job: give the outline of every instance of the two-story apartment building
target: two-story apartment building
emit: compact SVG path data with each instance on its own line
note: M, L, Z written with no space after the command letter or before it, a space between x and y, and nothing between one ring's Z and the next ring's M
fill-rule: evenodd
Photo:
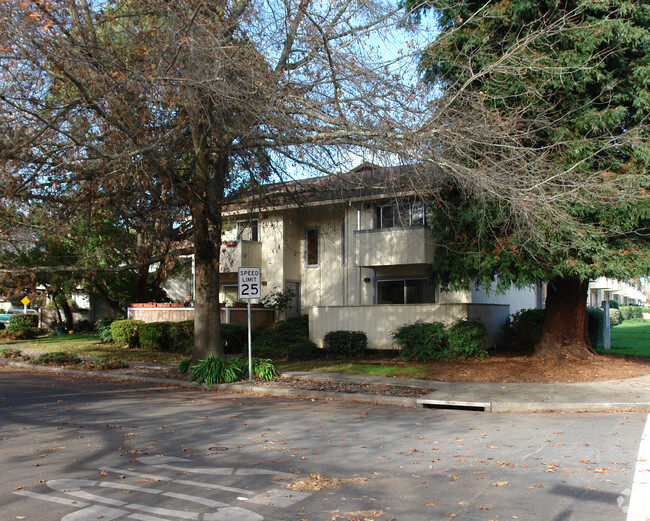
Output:
M509 313L525 308L541 306L540 296L535 288L511 291L504 295L489 295L476 288L465 291L443 292L432 286L426 273L436 247L429 234L426 192L433 187L414 182L408 168L382 168L365 164L348 173L293 182L289 184L268 186L233 200L226 210L221 261L221 300L228 302L237 299L237 267L242 266L260 266L262 275L263 294L289 287L296 295L288 314L309 314L311 337L318 345L329 330L365 330L372 348L392 348L390 334L399 325L419 320L452 323L458 319L483 320L492 340Z

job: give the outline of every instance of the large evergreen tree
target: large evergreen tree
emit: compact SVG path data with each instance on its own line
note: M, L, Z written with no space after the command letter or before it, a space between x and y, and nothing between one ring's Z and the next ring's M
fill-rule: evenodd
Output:
M647 124L650 102L650 3L624 0L578 1L538 0L427 0L411 5L417 14L432 10L442 31L424 52L421 63L426 80L442 92L450 106L487 105L496 119L515 122L523 143L532 150L544 151L545 159L557 170L557 176L540 176L536 182L534 167L526 179L500 179L492 185L450 182L434 209L433 230L437 245L432 271L444 287L458 287L475 280L488 287L496 278L502 285L548 282L545 322L536 355L560 360L565 355L584 357L591 356L587 327L586 304L588 279L600 276L626 278L647 273L650 266L647 241L650 210L646 176L650 162ZM490 158L501 163L512 157L503 150L509 146L474 137L476 156L462 148L458 164L472 165ZM505 193L517 184L548 191L545 206L531 204L521 189L511 197Z

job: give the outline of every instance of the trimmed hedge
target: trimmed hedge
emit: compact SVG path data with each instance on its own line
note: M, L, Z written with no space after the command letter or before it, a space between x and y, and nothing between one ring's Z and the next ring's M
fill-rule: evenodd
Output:
M270 358L276 360L284 358L291 360L315 358L321 354L317 346L309 338L308 315L291 317L283 321L278 321L265 329L254 332L255 336L252 344L253 355L257 357Z
M158 349L164 351L184 353L189 354L193 346L193 321L188 321L174 322L166 321L149 323L145 323L139 326L137 331L140 346L149 349ZM228 325L222 325L223 328Z
M354 331L339 330L328 332L324 337L324 345L328 355L332 355L336 357L349 357L356 358L361 356L366 351L368 342L366 333L363 331Z
M39 335L43 333L43 330L37 327L16 327L3 330L0 334L0 338L4 340L30 340L35 338Z
M137 328L138 342L139 346L146 349L158 349L166 351L169 351L170 345L169 322L154 322L152 323L143 323Z
M610 324L611 326L615 326L621 324L623 321L623 316L620 310L618 309L610 308L609 312L610 318Z
M10 315L9 320L9 329L28 328L37 328L39 320L38 314L32 313L22 313Z
M620 306L619 310L621 313L623 320L639 319L643 319L643 308L640 306Z
M447 343L443 324L439 322L429 323L421 321L416 321L415 323L405 324L394 330L391 336L394 341L400 348L400 357L404 360L408 361L413 359L424 362L428 362L432 360L444 360L448 359L449 352L447 348Z
M589 336L592 347L596 348L604 345L604 339L603 330L605 313L602 308L587 307L588 321L588 326Z
M465 320L460 320L453 325L447 332L447 336L449 347L451 357L455 359L465 359L473 357L481 359L490 357L485 349L485 338L487 331L484 325L478 322L472 322Z
M118 320L111 323L111 332L114 343L119 346L127 345L130 348L134 348L139 346L139 337L138 330L145 322L138 320L131 320L127 319L125 320Z

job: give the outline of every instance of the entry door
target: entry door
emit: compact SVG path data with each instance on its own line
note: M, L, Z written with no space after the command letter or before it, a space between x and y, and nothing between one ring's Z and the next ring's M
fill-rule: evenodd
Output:
M293 291L294 295L293 299L291 301L287 307L285 313L287 317L293 316L297 316L301 314L300 297L300 281L286 281L286 289Z

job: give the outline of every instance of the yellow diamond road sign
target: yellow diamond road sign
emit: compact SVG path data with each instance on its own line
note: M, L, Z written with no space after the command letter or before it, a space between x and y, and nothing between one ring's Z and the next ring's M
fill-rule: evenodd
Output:
M21 303L25 306L26 306L31 302L29 298L25 297L21 300Z

